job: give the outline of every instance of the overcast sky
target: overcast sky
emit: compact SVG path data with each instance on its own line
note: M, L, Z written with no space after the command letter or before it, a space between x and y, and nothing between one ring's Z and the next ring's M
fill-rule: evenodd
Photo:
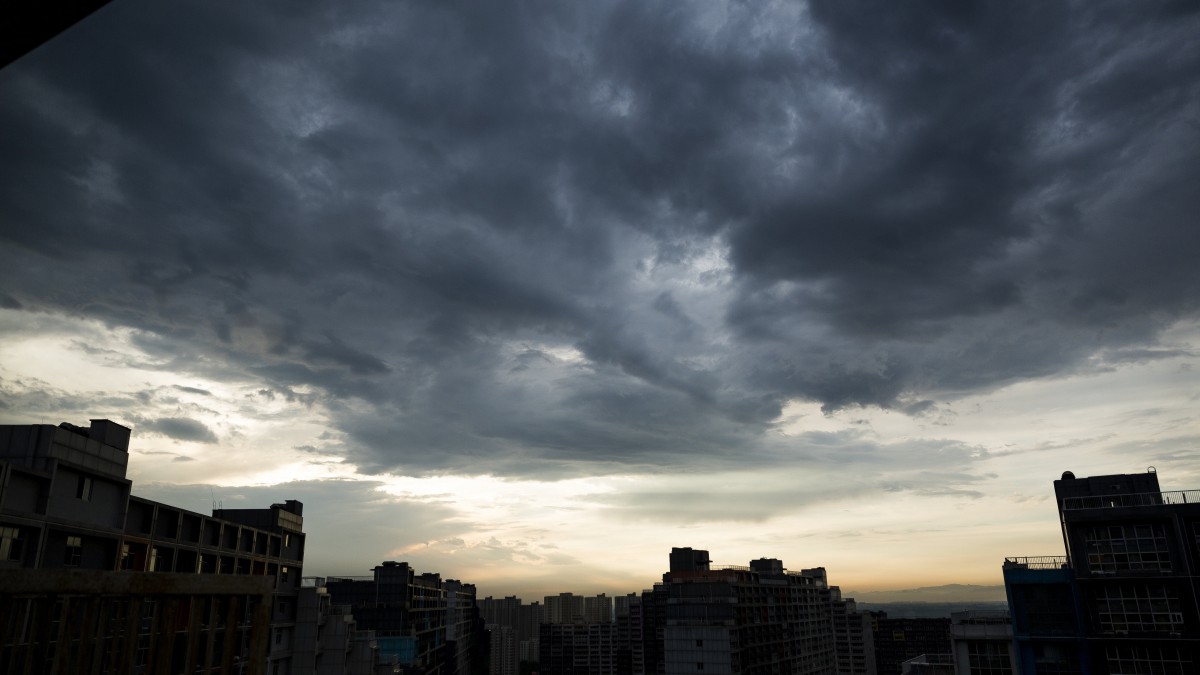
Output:
M478 583L482 595L636 591L654 583L672 545L708 548L718 564L777 556L791 569L822 565L841 587L861 591L954 583L998 584L1003 556L1062 554L1051 482L1068 468L1079 475L1157 470L1166 489L1200 488L1200 39L1193 2L970 3L752 2L115 2L0 72L0 422L51 423L106 417L134 427L130 472L137 493L198 511L303 500L309 541L305 574L362 574L386 558Z

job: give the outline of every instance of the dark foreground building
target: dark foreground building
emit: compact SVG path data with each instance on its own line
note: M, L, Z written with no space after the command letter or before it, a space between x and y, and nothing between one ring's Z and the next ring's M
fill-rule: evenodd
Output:
M476 603L475 586L451 579L444 580L436 573L417 574L406 562L387 561L375 567L372 577L327 577L324 583L333 604L349 605L360 629L374 631L380 656L396 661L403 671L412 675L473 675L483 664L482 649L486 636Z
M0 673L233 673L283 675L291 672L291 650L304 547L302 504L291 500L262 509L216 510L209 516L130 495L132 484L126 477L131 429L101 418L85 428L71 425L0 425Z
M823 580L810 572L786 572L780 559L753 559L748 567L732 566L711 569L707 551L688 548L674 548L670 557L670 569L653 593L643 595L644 601L657 606L647 612L648 624L656 628L646 636L660 644L646 647L646 670L653 668L664 675L693 675L697 673L725 675L833 675L836 671L834 632Z
M1022 675L1122 675L1126 674L1189 675L1200 673L1200 606L1196 586L1200 556L1200 491L1161 491L1155 471L1144 473L1077 478L1068 471L1054 484L1066 556L1007 558L1003 570L1013 622L1014 641Z

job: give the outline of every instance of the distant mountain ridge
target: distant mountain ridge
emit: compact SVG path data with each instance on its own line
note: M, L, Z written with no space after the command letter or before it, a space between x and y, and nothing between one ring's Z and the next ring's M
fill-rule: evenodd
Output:
M1005 587L1000 585L948 584L945 585L895 590L873 591L843 591L842 595L862 603L876 604L883 603L911 603L916 602L951 603L1002 602L1006 601Z

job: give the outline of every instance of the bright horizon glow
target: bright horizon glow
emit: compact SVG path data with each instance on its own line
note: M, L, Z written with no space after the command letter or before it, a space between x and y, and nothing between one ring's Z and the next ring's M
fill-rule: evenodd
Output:
M414 540L397 530L395 544L382 543L389 559L404 559L419 569L474 582L482 595L536 598L560 592L622 594L650 587L665 569L671 546L708 548L716 564L742 564L759 557L779 557L790 570L822 565L844 590L871 592L951 584L998 585L1004 556L1062 554L1051 483L1058 476L1041 468L1049 463L1081 475L1141 471L1151 458L1132 465L1119 449L1159 432L1195 430L1188 403L1200 380L1185 357L1125 365L1097 373L1024 382L946 404L923 418L877 409L855 409L824 415L814 403L792 402L782 414L778 432L782 443L805 442L805 433L853 434L897 447L924 438L952 439L975 449L986 480L973 486L979 494L947 494L887 491L830 466L799 467L795 475L746 467L709 474L633 473L547 481L506 479L490 476L367 476L340 460L295 448L322 445L321 405L300 406L276 400L247 405L247 386L177 376L145 367L155 361L136 347L129 330L109 333L97 322L66 317L43 317L60 333L102 338L103 349L82 349L78 340L11 336L0 343L0 374L6 381L37 382L70 398L95 399L102 383L110 396L180 383L205 395L174 388L145 415L185 414L203 420L221 437L218 443L187 442L140 433L134 423L129 476L139 485L209 485L217 498L247 487L282 486L278 499L287 499L286 484L296 481L329 481L327 499L339 500L338 486L368 481L377 497L402 509L412 501L450 509L451 536ZM736 505L740 493L757 490L799 495L795 505L768 513L704 511L693 521L677 521L668 507L675 494L685 510L695 510L694 493L709 491L715 504ZM322 529L310 530L306 575L350 574L322 552ZM1159 467L1165 490L1200 485L1198 471L1182 462ZM49 407L41 411L3 412L5 423L83 422ZM1180 324L1170 335L1181 344L1191 344L1198 327ZM665 505L636 513L619 507L627 498ZM98 408L79 417L108 416L125 425L119 414ZM12 326L20 314L0 309L0 325ZM327 505L306 503L310 524ZM383 560L360 559L358 574ZM811 501L802 498L809 489L820 495ZM114 366L114 354L122 355L123 367ZM1075 454L1086 446L1086 460Z

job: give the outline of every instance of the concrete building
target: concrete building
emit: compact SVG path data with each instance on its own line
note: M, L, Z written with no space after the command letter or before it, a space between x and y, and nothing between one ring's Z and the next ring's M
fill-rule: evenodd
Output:
M612 622L594 623L545 623L540 626L540 654L538 671L540 675L616 675L616 626Z
M516 636L516 629L511 626L492 623L485 625L489 635L490 658L489 663L489 675L517 675L519 671L519 658Z
M834 639L836 672L840 675L877 675L871 618L868 612L858 612L856 602L850 598L842 598L840 588L828 584L825 568L802 569L802 574L814 578L821 589L821 600L829 609Z
M105 589L99 605L72 590L69 603L48 584L46 596L15 595L13 583L0 586L0 601L18 603L34 609L49 601L108 608L120 615L132 602L151 615L142 624L131 667L187 672L219 661L220 667L263 668L271 675L290 673L292 635L304 550L302 503L292 500L262 509L214 510L211 517L131 495L132 482L126 478L130 428L98 418L86 428L70 425L0 425L0 569L8 580L20 569L25 589L37 588L50 571L72 571L72 579L93 578L95 589ZM117 624L98 626L86 621L59 624L77 635L36 633L10 629L16 619L4 612L0 617L0 659L31 653L52 654L69 640L92 640L97 672L106 672L105 664L121 664L123 658L99 643L114 639ZM145 631L169 625L188 628L188 639L181 644ZM211 615L223 617L222 649L237 648L237 653L211 651L215 621L203 620ZM249 628L234 638L227 620L232 616ZM260 658L256 631L267 631L261 646L268 654ZM251 582L226 581L231 577L255 577Z
M583 619L585 623L612 623L614 618L613 611L613 598L607 596L602 593L596 596L589 596L584 598L584 614Z
M645 623L641 596L633 594L616 598L615 621L617 634L616 641L616 665L618 675L637 675L646 673L644 649L644 639Z
M381 675L394 672L396 663L381 657L373 631L359 630L350 606L333 604L321 577L303 578L298 596L292 671L292 675Z
M901 675L903 662L925 655L950 655L950 618L888 618L885 612L871 612L872 638L875 648L876 672L880 675Z
M539 642L540 636L540 625L545 622L545 608L540 602L534 602L526 605L518 597L510 596L500 599L494 599L489 597L477 601L479 613L485 625L507 627L512 629L512 637L517 661L538 661L540 654Z
M834 638L828 605L822 601L822 587L814 576L787 572L779 559L753 559L748 567L710 568L708 551L678 548L671 551L672 569L663 576L662 639L662 671L666 675L724 674L734 675L831 675L836 672Z
M1200 606L1196 586L1200 562L1200 490L1162 492L1155 470L1142 473L1077 478L1068 471L1054 485L1066 556L1006 558L1003 570L1013 624L1016 655L1023 675L1054 673L1148 673L1178 675L1200 673Z
M955 675L1014 675L1014 666L1016 659L1010 614L1003 610L974 610L951 613L951 648Z
M544 597L545 615L545 622L557 624L580 622L585 621L585 596L577 596L569 592L565 592L557 595Z
M374 631L381 656L394 658L404 672L422 675L470 675L474 651L482 640L483 622L479 620L475 599L475 586L450 579L443 581L437 573L416 574L406 562L387 561L375 567L371 577L327 577L325 584L333 603L351 606L353 614L361 629Z

